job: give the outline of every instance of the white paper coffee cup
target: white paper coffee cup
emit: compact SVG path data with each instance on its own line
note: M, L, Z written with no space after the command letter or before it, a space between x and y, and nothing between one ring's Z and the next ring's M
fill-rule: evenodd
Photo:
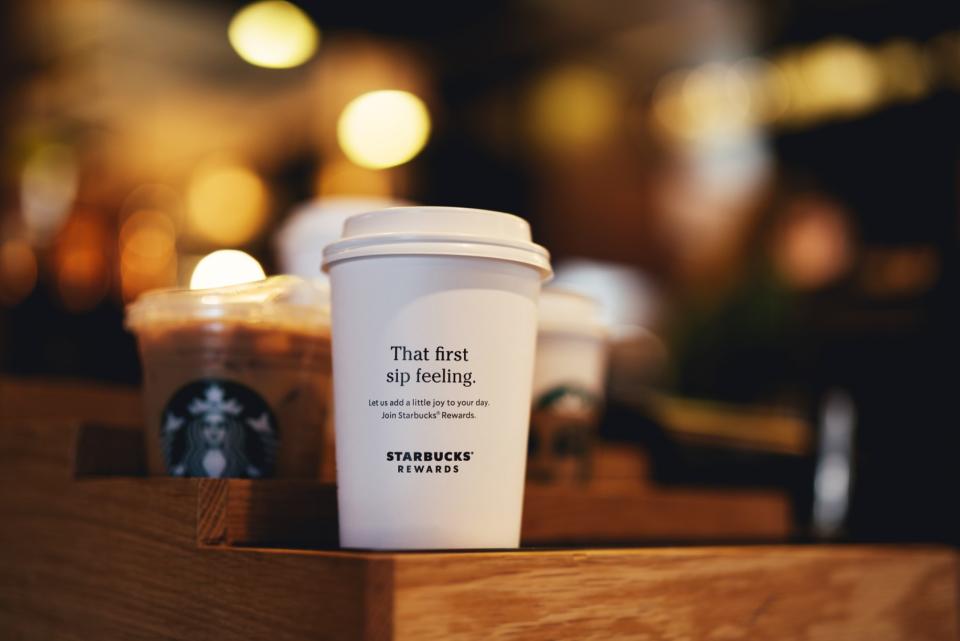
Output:
M539 307L539 326L535 365L531 427L529 474L532 480L547 481L585 481L590 477L590 451L602 405L607 361L607 330L601 319L599 306L592 298L567 290L548 288L542 292Z
M600 315L599 305L592 299L582 294L558 288L547 288L542 292L539 303L539 325L534 384L534 397L560 386L574 387L602 399L605 375L608 333Z
M519 544L538 302L541 282L551 275L548 252L530 241L529 225L521 219L504 213L444 207L407 207L371 212L347 219L342 240L326 248L323 263L331 278L340 542L343 547L388 549L512 548Z

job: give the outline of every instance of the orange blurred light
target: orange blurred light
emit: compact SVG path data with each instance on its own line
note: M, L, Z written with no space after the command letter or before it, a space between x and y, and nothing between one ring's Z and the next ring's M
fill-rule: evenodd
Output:
M176 283L176 254L175 250L176 236L174 224L170 217L160 211L140 210L129 217L122 227L120 233L120 273L123 296L125 300L133 300L139 293L154 288L172 286Z
M0 304L15 305L25 298L32 291L36 284L38 271L36 257L30 244L22 240L14 239L0 244Z
M926 246L891 248L875 248L865 252L858 279L862 290L868 295L875 298L890 298L919 295L929 290L934 284L940 273L941 268L939 255L934 247Z
M58 294L65 308L73 312L82 312L92 309L103 299L109 289L111 272L107 253L112 246L112 238L104 222L100 217L90 214L75 214L66 224L57 241L57 246L54 256L54 269Z
M782 276L791 284L800 289L813 289L822 287L836 280L847 271L853 260L853 240L846 214L840 206L826 199L807 196L799 199L791 205L775 234L774 243L774 261Z

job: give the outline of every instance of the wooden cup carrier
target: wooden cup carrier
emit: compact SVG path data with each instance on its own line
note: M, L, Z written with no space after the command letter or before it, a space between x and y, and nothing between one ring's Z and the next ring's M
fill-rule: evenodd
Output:
M354 552L337 550L335 487L310 481L147 478L143 474L141 431L122 428L110 409L92 408L99 425L66 420L59 393L15 388L0 381L0 639L340 640L576 639L721 640L743 639L954 640L958 638L958 565L955 551L936 547L788 545L790 522L787 501L777 493L754 491L661 490L640 483L641 459L622 451L601 453L607 476L584 488L527 487L521 550L512 551L430 552ZM15 409L26 400L40 409L27 418ZM86 389L85 403L117 399ZM695 547L704 542L727 541L738 545ZM650 542L678 544L685 547L650 547Z

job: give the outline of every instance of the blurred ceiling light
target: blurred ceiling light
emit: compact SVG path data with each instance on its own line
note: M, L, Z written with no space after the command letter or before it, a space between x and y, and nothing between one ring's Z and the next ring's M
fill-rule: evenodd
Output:
M426 143L431 126L429 113L424 103L416 96L406 91L392 90L381 90L362 94L346 105L338 120L337 133L339 145L348 158L358 165L373 169L382 169L406 163L419 153Z
M265 279L265 273L259 262L247 253L237 250L218 250L204 257L198 262L191 275L190 284L190 289L202 289L240 284Z
M917 44L901 39L888 42L877 50L878 63L883 73L884 83L888 98L895 99L918 99L929 93L931 82L931 71L929 62L923 50Z
M805 92L794 96L794 100L805 100L811 102L818 112L851 115L863 112L878 103L882 96L881 71L876 59L869 50L859 43L843 39L830 39L817 44L804 51L799 60L801 73L805 82Z
M949 32L938 35L926 44L925 48L931 65L935 67L936 73L946 85L951 85L955 88L960 87L960 32Z
M308 16L294 4L280 0L268 0L250 4L239 11L231 20L228 30L229 41L239 56L252 65L269 68L291 68L303 64L315 53L320 37L319 32Z
M21 203L23 220L32 239L42 243L48 241L60 228L67 216L76 196L78 184L78 170L76 157L72 149L62 144L48 144L37 149L28 158L23 168L21 188Z
M359 166L349 161L342 159L337 159L322 167L317 178L317 193L321 196L370 196L389 197L393 193L391 176L389 172L382 170L374 170Z
M761 58L750 57L735 63L735 68L745 84L750 96L750 116L755 122L766 123L773 122L780 118L788 109L790 100L789 86L782 69L772 62Z
M659 131L688 141L728 134L741 129L772 124L801 125L839 116L854 116L896 100L917 100L929 94L936 78L949 76L947 58L955 57L949 36L935 38L926 48L908 40L896 39L873 49L848 39L832 38L802 48L783 51L771 60L748 58L731 65L713 62L668 74L657 83L652 100L653 123Z
M175 228L172 219L160 211L142 210L136 212L128 218L121 228L119 237L120 245L120 273L123 296L125 300L132 300L140 293L149 289L174 285L176 278Z
M0 304L15 305L25 298L33 289L36 283L38 270L35 254L30 244L23 240L13 239L0 244Z
M213 161L199 166L191 177L187 192L187 215L189 232L208 242L222 246L243 244L254 238L265 222L268 207L266 187L260 177L246 166L228 161Z
M748 131L760 119L759 88L755 86L756 76L747 76L744 66L717 63L709 63L685 72L676 72L662 79L655 90L653 108L655 123L668 134L689 140L723 137Z
M683 83L681 98L688 115L696 129L707 135L738 130L750 124L748 118L750 114L750 90L739 70L735 67L718 63L714 63L701 66L690 73Z
M621 122L623 98L617 84L606 72L584 65L570 65L552 70L537 81L529 95L527 108L528 126L536 142L548 150L573 150L595 145L607 140Z

